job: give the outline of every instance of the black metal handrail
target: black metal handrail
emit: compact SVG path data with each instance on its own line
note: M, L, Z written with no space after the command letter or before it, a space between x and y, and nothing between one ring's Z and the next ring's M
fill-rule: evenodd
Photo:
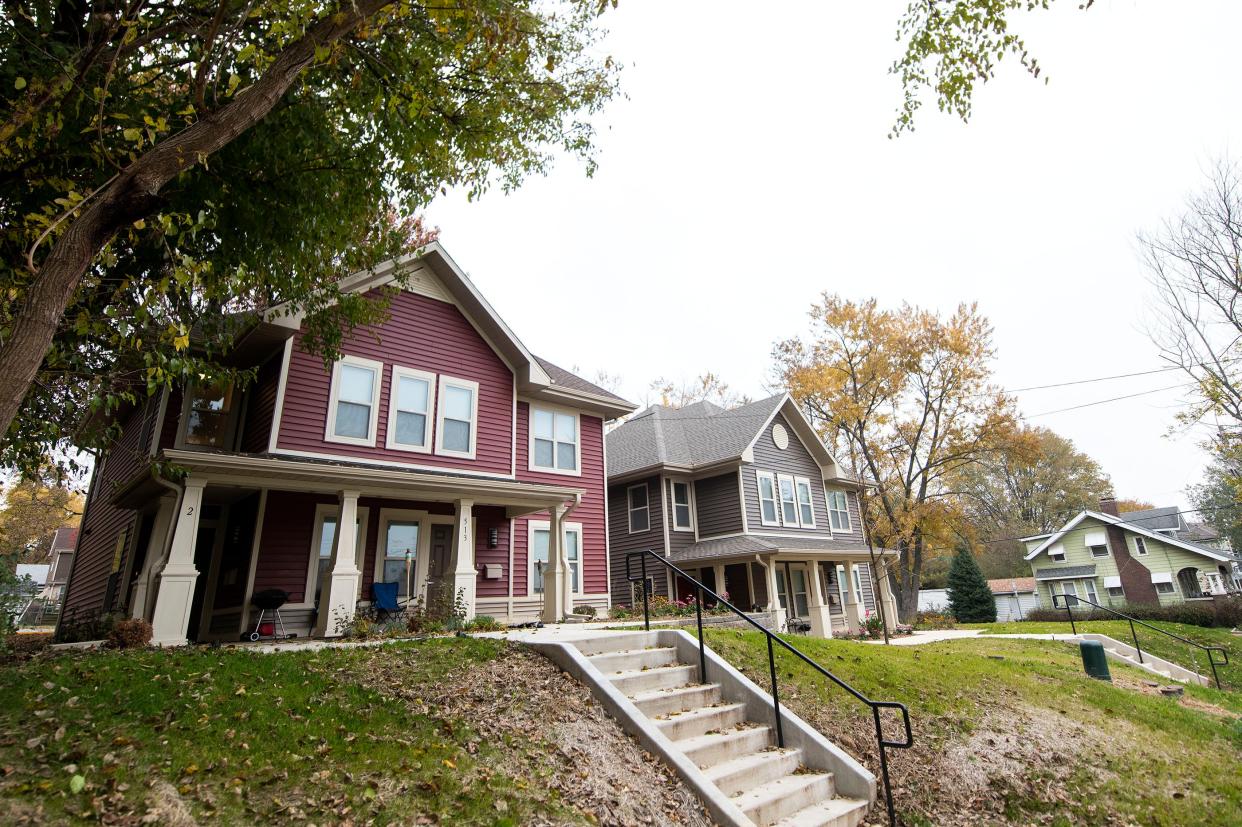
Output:
M1135 628L1136 623L1161 634L1205 651L1217 689L1222 689L1222 687L1216 667L1228 665L1228 651L1223 647L1200 644L1113 609L1099 604L1086 598L1063 594L1052 594L1054 608L1065 608L1072 632L1076 636L1076 626L1071 607L1081 602L1128 620L1134 645L1140 664L1145 663ZM1224 660L1219 663L1215 661L1212 653L1217 651L1223 655ZM1057 601L1058 597L1065 598L1064 606L1059 605Z
M650 616L647 567L648 556L654 559L692 584L696 590L696 618L698 631L700 666L700 682L706 683L706 664L702 617L703 598L705 593L764 634L767 640L769 666L776 733L778 746L784 748L784 739L775 662L775 644L778 644L825 677L871 708L877 741L881 773L890 824L896 826L897 820L893 806L886 751L889 747L905 749L912 746L913 740L910 718L907 706L899 702L872 700L723 598L717 593L653 550L630 551L626 556L626 579L632 583L641 581L643 594L644 626L650 631ZM880 709L898 709L901 713L906 736L901 742L884 738L880 713ZM634 558L639 558L641 566L640 577L634 577L631 564Z

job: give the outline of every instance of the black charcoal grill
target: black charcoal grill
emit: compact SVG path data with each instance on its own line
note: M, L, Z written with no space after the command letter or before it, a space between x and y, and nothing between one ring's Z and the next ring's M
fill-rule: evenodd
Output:
M260 591L252 595L251 605L260 611L254 629L244 637L252 642L257 641L264 637L286 639L296 637L296 634L287 633L280 614L280 608L288 602L290 594L284 590L272 588ZM265 620L269 614L273 617L269 620ZM280 631L279 635L275 634L278 626Z

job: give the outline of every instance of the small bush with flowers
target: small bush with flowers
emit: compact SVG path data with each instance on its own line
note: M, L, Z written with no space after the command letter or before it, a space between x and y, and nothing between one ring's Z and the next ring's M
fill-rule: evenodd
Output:
M650 617L657 618L695 617L696 613L696 602L694 596L681 600L672 600L660 595L652 595L648 601ZM641 618L643 614L643 605L640 598L632 607L614 606L611 611L611 619L626 619ZM730 613L729 609L710 600L705 600L702 611L704 615L722 615ZM727 592L720 595L725 601L730 600Z

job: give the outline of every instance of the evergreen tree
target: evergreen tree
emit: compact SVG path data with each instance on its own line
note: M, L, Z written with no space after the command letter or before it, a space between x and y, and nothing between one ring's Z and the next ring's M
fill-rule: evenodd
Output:
M948 591L950 611L958 622L995 622L997 617L994 597L975 559L968 549L961 549L955 555L948 574Z

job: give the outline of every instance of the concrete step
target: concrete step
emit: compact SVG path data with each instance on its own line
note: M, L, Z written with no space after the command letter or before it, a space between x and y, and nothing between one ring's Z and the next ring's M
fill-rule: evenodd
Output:
M673 740L678 740L705 734L712 731L721 731L735 728L745 720L745 703L714 705L670 713L665 717L654 719L656 726L668 737Z
M834 792L831 774L807 772L789 775L763 784L734 797L734 801L753 822L760 827L765 827L806 808L832 798Z
M864 800L838 797L817 803L796 812L776 822L774 827L855 827L863 822L867 814L868 802Z
M700 767L705 769L746 754L756 752L773 744L773 733L770 727L762 726L750 726L717 733L710 733L676 741L675 746L681 749L686 756Z
M594 655L589 658L593 665L606 675L617 673L673 664L678 663L676 649L672 647L653 648L633 650L623 650Z
M607 676L618 690L627 695L632 696L658 689L680 687L695 683L697 679L698 666L674 664L649 669L628 671Z
M705 771L705 775L726 795L731 796L751 789L762 784L793 773L801 766L802 752L796 749L766 749L761 751L744 755L713 766Z
M650 691L631 695L631 701L644 715L651 718L715 704L721 702L721 688L719 684L699 684L695 685Z
M627 650L640 650L657 646L657 632L634 632L619 634L603 634L594 638L571 641L572 645L588 657L605 653Z

